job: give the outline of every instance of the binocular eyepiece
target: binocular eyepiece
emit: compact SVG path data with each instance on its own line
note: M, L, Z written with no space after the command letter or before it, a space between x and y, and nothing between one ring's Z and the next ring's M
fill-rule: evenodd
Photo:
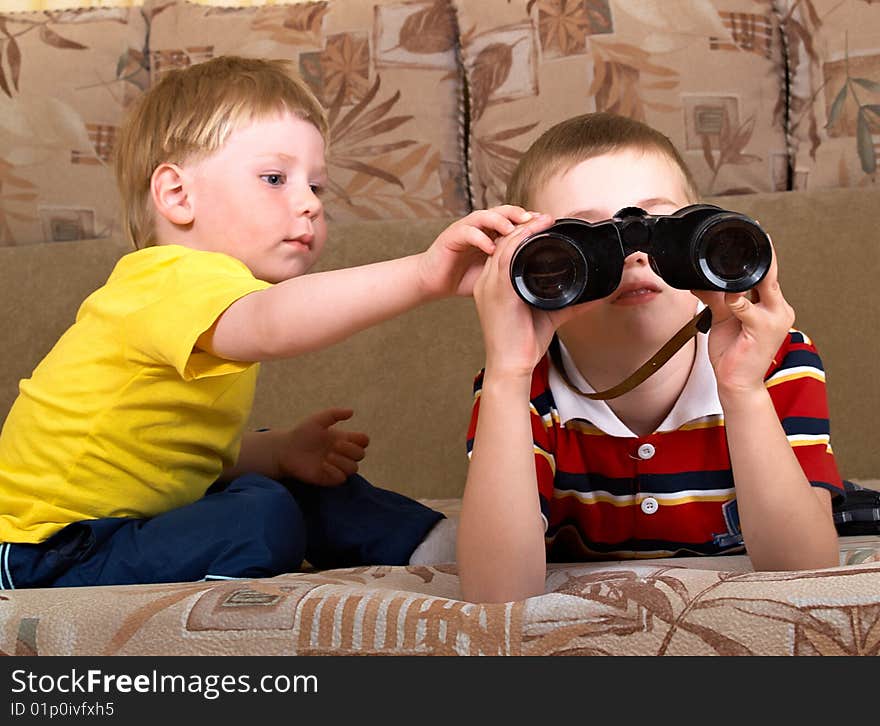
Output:
M772 252L769 237L754 220L744 215L707 204L693 204L668 215L651 215L637 207L623 208L610 220L592 223L576 218L560 218L550 227L523 240L511 260L510 277L515 290L524 301L535 307L551 310L606 297L620 284L625 258L634 251L642 251L648 255L652 269L669 285L678 289L741 292L751 289L763 279L770 267Z

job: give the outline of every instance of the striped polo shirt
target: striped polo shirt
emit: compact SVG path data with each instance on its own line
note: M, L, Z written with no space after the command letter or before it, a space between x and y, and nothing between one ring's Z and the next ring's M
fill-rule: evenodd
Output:
M604 401L592 401L570 390L545 355L532 377L530 406L537 477L548 555L551 561L723 554L743 551L732 472L715 376L708 355L708 335L698 335L695 361L681 397L655 432L647 436L638 436L627 428ZM810 484L828 489L836 496L844 491L831 448L824 368L814 345L805 334L791 329L764 379L781 424ZM593 391L577 370L564 347L560 345L567 376L580 390ZM470 457L478 415L483 372L474 381L475 398L467 444Z

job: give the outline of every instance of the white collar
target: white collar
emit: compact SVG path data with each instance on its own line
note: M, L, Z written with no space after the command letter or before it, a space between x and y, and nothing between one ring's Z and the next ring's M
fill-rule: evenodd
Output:
M696 339L696 353L693 365L684 388L669 414L659 426L656 432L673 431L694 420L723 414L717 391L717 382L708 355L708 334L697 334ZM568 387L552 363L549 369L549 386L562 426L572 420L587 421L608 435L619 437L637 437L616 415L605 401L595 401L579 395ZM595 392L578 370L565 346L560 340L559 345L565 373L575 386L585 392Z

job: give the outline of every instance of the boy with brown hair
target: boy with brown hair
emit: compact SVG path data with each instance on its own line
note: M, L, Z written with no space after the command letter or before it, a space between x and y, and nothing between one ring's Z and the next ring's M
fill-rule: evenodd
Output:
M268 576L297 569L304 557L316 567L367 564L403 564L443 515L399 494L375 488L355 473L369 443L366 435L337 428L353 411L336 408L314 414L292 429L244 433L254 395L259 362L319 349L426 302L454 294L468 295L494 237L528 218L523 210L510 206L475 212L448 227L424 253L365 266L306 275L324 248L327 232L320 195L326 176L324 151L329 131L322 107L283 61L222 57L166 75L137 102L121 131L115 156L126 230L138 250L122 257L107 281L82 304L75 322L22 385L0 435L0 586L5 588L137 583Z
M466 600L509 601L543 593L547 561L719 554L747 550L756 570L825 568L840 563L830 500L843 490L830 445L824 371L809 337L791 328L795 315L779 289L775 260L750 301L749 295L674 289L654 272L644 251L627 254L620 285L605 298L549 312L529 306L516 295L510 280L511 259L519 244L535 230L533 224L500 238L474 289L486 350L485 368L475 383L476 400L468 439L470 460L457 543L462 589ZM640 122L605 112L571 118L546 131L523 156L509 183L508 201L558 218L575 217L591 222L609 219L625 207L638 207L653 215L667 215L697 201L696 187L686 165L667 137ZM641 386L607 402L582 395L610 388L634 372L696 314L702 303L711 309L713 321L709 335L697 335ZM558 336L562 371L545 355L554 336Z

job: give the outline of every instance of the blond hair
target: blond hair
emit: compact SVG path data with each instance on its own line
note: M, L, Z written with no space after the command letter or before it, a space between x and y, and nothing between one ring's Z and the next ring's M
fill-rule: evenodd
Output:
M546 131L533 143L519 161L511 177L507 188L506 201L526 208L530 207L536 190L545 184L552 176L565 171L586 160L609 153L626 149L638 149L644 151L655 151L666 156L678 166L684 177L685 191L693 202L699 198L696 183L690 170L669 138L646 124L630 118L604 112L596 112L573 117L557 124Z
M222 56L191 67L169 71L139 99L130 110L120 130L114 150L116 179L121 194L123 228L136 248L155 244L155 227L150 188L153 171L162 163L180 163L218 151L234 131L256 120L287 112L313 124L327 142L329 127L324 109L303 81L291 74L288 61Z

